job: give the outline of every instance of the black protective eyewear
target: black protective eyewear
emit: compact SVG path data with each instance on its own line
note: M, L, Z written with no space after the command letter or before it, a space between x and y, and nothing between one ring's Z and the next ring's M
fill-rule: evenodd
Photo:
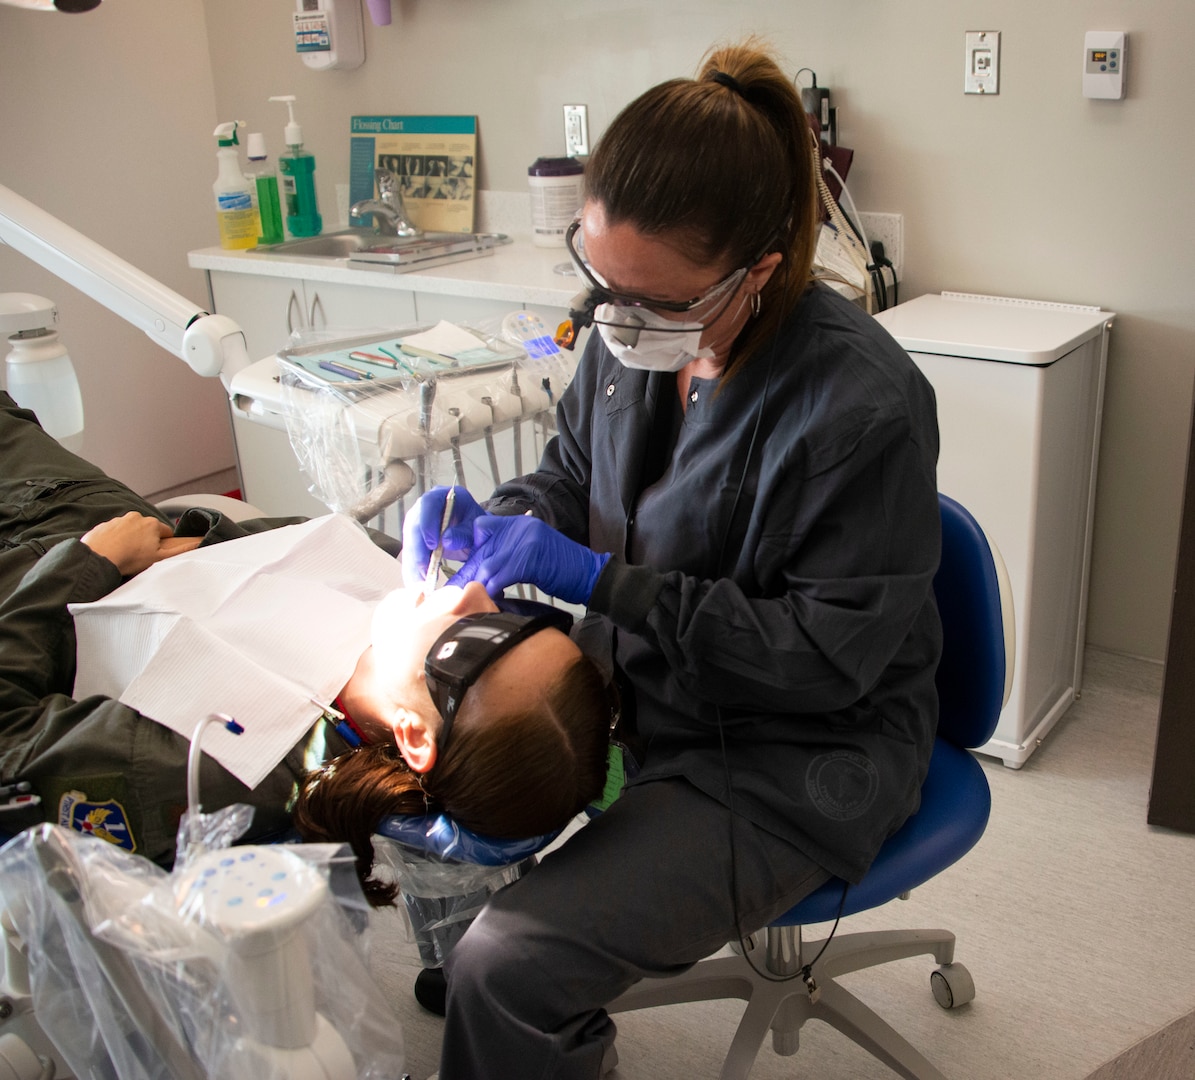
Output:
M611 326L624 326L633 329L642 328L643 322L634 314L638 309L689 315L704 328L712 326L727 309L751 269L773 247L774 237L754 260L732 272L701 295L686 301L669 301L611 290L596 274L585 259L581 217L571 221L565 233L565 244L578 275L587 287L570 302L569 319L559 326L555 340L558 345L572 349L582 328L599 323ZM610 305L613 314L610 318L596 319L596 309L601 305ZM674 332L687 332L687 328L678 325ZM665 327L654 327L658 330L670 329Z
M598 299L598 303L609 303L619 307L635 308L639 307L679 314L690 313L699 308L713 306L716 302L733 294L754 263L736 269L701 295L685 301L668 301L635 294L615 292L599 279L584 257L584 250L578 250L577 238L582 223L579 218L571 222L565 233L565 242L575 269Z
M545 613L531 616L504 611L469 614L457 620L436 640L425 659L426 684L433 701L444 722L436 740L441 754L464 695L486 669L517 645L541 630L554 628L568 634L573 618L567 611L542 606Z

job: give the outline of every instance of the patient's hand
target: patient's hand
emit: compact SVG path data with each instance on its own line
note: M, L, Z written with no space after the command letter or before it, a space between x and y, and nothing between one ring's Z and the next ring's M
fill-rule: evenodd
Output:
M93 528L81 538L84 544L113 563L124 576L131 576L170 556L197 548L203 537L174 537L171 526L155 518L130 511L121 517L109 520Z

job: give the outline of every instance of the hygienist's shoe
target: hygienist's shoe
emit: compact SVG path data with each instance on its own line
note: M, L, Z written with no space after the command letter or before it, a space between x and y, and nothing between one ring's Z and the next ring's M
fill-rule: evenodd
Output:
M424 968L417 974L414 984L414 997L423 1008L437 1016L444 1017L446 1012L446 977L441 967Z

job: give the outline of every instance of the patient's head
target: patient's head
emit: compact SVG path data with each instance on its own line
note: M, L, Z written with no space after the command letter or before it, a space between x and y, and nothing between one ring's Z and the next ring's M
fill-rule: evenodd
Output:
M462 590L445 587L422 602L416 592L402 589L382 602L374 618L373 646L363 657L340 699L369 744L329 763L304 783L295 810L295 823L305 838L347 840L353 846L367 895L374 904L392 901L394 888L367 879L372 863L372 833L383 816L442 811L472 831L499 838L529 837L558 829L599 794L604 782L612 702L599 670L561 630L501 615L482 587L471 585Z

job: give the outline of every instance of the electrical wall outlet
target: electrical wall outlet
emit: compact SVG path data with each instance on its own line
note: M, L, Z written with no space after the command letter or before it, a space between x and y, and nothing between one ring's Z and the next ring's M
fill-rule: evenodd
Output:
M1000 31L970 31L965 34L966 45L965 56L966 61L964 92L968 94L999 94L999 69Z
M564 105L565 144L567 156L585 156L589 154L589 139L587 109L587 105Z
M883 243L886 257L893 262L896 275L899 280L903 274L903 214L868 212L859 211L860 224L869 242L879 241Z

